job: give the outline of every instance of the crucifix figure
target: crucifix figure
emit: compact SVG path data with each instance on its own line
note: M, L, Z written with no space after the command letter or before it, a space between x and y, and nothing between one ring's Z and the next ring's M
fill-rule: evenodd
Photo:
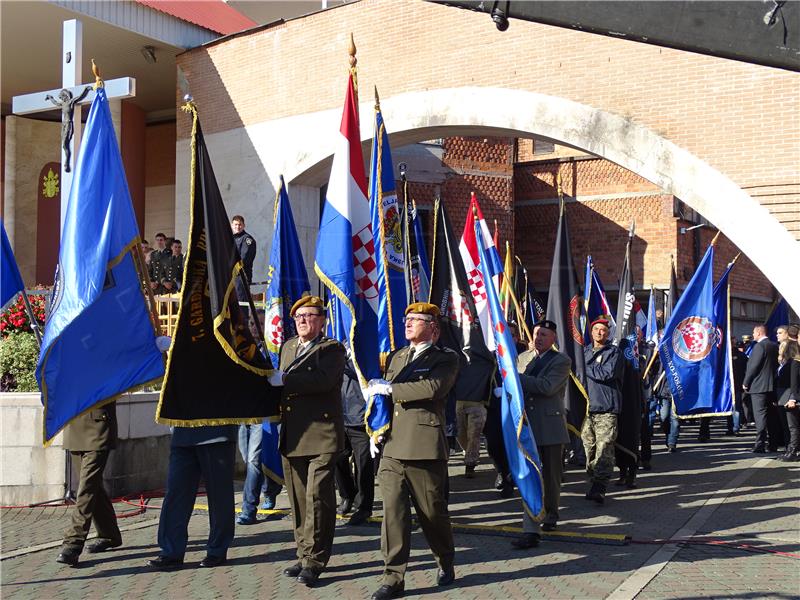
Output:
M60 183L61 191L61 223L63 224L73 176L71 164L76 161L80 144L82 124L80 119L82 105L90 104L96 95L91 84L82 83L82 26L80 21L74 19L63 22L62 81L60 88L17 96L12 99L12 112L16 115L25 115L53 110L54 105L62 110L61 140L62 162ZM131 98L136 95L136 80L128 76L103 82L108 100Z
M74 131L74 124L73 120L75 105L82 101L91 89L91 87L86 87L78 97L74 97L72 93L67 89L63 89L59 92L57 101L52 95L47 94L44 99L49 101L62 110L61 141L64 154L64 160L63 167L65 172L71 172L70 162L71 156L71 143Z

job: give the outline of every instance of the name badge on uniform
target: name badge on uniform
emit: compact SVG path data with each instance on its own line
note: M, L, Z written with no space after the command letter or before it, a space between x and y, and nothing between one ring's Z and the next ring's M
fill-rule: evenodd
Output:
M412 372L415 373L426 373L430 372L431 369L429 368L424 368L420 369L416 369Z

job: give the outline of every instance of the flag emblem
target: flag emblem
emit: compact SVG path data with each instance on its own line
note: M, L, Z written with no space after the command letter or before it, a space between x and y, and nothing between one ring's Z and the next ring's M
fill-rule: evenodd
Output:
M383 221L383 226L384 246L389 265L401 271L404 267L403 243L400 218L397 208L397 202L395 194L383 200L382 207L384 212Z
M280 347L284 342L283 323L281 313L280 302L273 302L270 306L265 320L266 326L266 333L268 344L272 347Z
M570 301L569 306L569 312L567 316L567 319L572 337L577 343L582 344L584 343L583 328L581 321L582 312L581 310L583 301L580 295L574 295Z
M697 362L704 359L718 342L719 333L710 320L705 317L691 316L681 321L674 330L672 338L673 349L679 357L689 362Z

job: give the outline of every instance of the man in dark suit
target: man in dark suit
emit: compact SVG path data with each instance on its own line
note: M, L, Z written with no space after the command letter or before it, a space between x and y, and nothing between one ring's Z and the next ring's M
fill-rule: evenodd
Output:
M284 574L309 587L314 585L328 562L332 548L336 516L336 494L334 484L334 471L336 460L344 446L344 430L341 397L341 389L346 357L345 349L338 341L322 336L326 318L322 300L315 296L304 296L291 307L290 316L294 318L298 335L283 344L280 351L280 367L269 379L272 386L283 386L281 404L281 426L279 446L282 456L285 484L291 505L298 562L284 570Z
M434 345L439 335L439 309L435 305L420 302L409 305L405 312L405 335L410 345L394 352L387 359L385 379L370 382L367 395L383 394L389 396L393 403L391 427L386 436L378 477L383 494L384 516L381 532L381 551L385 562L382 584L372 596L373 600L384 600L402 595L404 588L404 578L411 547L411 524L410 507L413 500L421 527L439 566L437 582L441 587L454 582L454 543L446 498L449 450L445 433L445 407L449 393L458 375L458 356L454 351Z
M234 517L235 513L233 481L237 434L237 425L220 425L193 427L174 427L172 433L165 498L161 510L158 533L159 555L146 563L150 568L160 571L170 571L182 568L188 540L188 525L193 509L201 477L206 483L210 527L205 558L199 563L200 567L211 568L225 564L228 549L234 537Z
M767 327L763 325L756 325L753 330L753 338L755 342L747 363L747 367L743 383L743 390L749 393L751 398L756 426L756 440L752 451L755 453L776 452L781 438L780 426L777 413L777 399L775 395L775 381L778 364L778 345L767 338Z
M533 333L534 350L521 353L516 364L525 398L525 409L527 418L532 427L542 465L544 501L544 515L541 528L548 532L556 529L563 469L563 450L569 439L564 410L564 395L571 367L571 360L553 347L556 341L556 323L544 319L535 325ZM519 549L526 549L538 546L540 538L540 525L525 511L523 512L523 535L512 542L512 546Z
M64 430L64 447L80 465L80 476L75 505L70 525L65 531L62 546L57 562L72 566L77 566L79 556L83 549L90 527L93 521L98 538L86 547L88 553L98 553L120 546L122 541L113 506L103 486L103 474L110 451L117 446L117 424L115 402L101 407L92 409L72 421Z

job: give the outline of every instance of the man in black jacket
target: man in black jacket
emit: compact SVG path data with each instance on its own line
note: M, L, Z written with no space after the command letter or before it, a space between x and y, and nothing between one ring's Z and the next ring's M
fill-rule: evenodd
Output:
M592 344L586 346L584 350L585 364L585 385L588 395L589 413L584 421L581 433L587 461L587 471L593 483L586 495L587 499L595 500L599 504L603 503L608 482L613 472L618 422L622 401L622 382L624 363L624 358L617 347L609 343L609 325L607 320L601 318L594 321L591 325Z
M366 403L360 387L357 374L351 360L345 364L342 388L342 400L345 431L345 442L350 452L345 451L338 458L334 473L336 485L342 498L338 511L344 515L352 509L354 511L347 524L351 526L364 524L372 514L376 468L375 462L370 453L369 437L366 432L365 423ZM350 464L350 453L353 457L354 474Z
M253 266L257 251L256 241L250 234L245 231L245 221L243 216L239 215L234 215L231 220L231 226L235 243L243 264L243 269L246 285L242 282L241 278L237 278L235 283L237 295L239 302L247 302L248 295L246 291L253 280ZM249 307L241 306L246 320L249 318Z
M755 453L776 452L781 440L781 435L777 412L777 400L775 396L775 380L778 363L778 346L767 338L767 329L765 325L756 325L753 330L753 338L756 342L748 359L747 368L743 383L743 390L749 393L751 398L756 426L756 440L752 451Z

